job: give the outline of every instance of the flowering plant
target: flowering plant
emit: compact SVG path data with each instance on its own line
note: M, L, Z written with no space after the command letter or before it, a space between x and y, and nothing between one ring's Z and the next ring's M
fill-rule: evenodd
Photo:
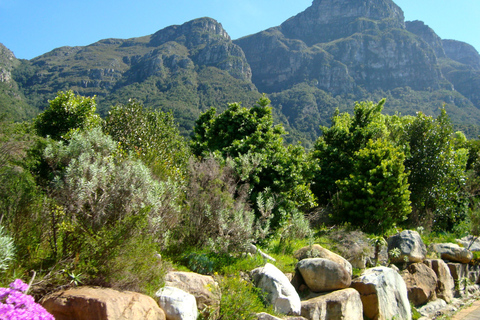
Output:
M18 278L8 286L11 288L0 288L0 319L11 320L55 320L53 316L46 311L43 307L35 302L32 296L23 293L28 289L28 285Z

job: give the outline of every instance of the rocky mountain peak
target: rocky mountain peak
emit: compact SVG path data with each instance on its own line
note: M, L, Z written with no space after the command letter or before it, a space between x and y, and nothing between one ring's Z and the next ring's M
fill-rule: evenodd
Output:
M364 31L370 29L382 29L386 27L391 27L404 28L404 15L402 9L390 0L314 0L311 6L301 13L284 22L281 26L281 30L287 37L292 38L300 39L310 45L317 43L322 43L349 36L355 33Z
M475 70L480 70L480 55L473 46L464 42L459 41L455 40L443 40L442 43L447 57L455 61L462 63L471 67Z
M166 42L174 41L182 44L189 48L197 46L201 44L210 43L218 41L231 41L230 37L221 24L212 18L204 17L187 22L181 25L176 25L170 26L159 31L152 35L150 43L151 46L158 46Z
M410 21L406 22L406 28L408 31L417 35L430 45L436 54L437 58L446 58L445 52L443 48L442 39L427 25L424 22L417 20L414 21Z
M12 80L11 73L12 69L19 63L12 51L10 50L1 43L0 44L0 82L8 82Z

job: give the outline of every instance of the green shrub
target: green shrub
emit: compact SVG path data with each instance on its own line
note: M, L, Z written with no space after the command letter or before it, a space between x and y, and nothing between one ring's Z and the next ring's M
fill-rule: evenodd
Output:
M15 247L13 241L11 237L7 235L3 227L3 226L0 225L0 272L6 270L14 259L15 251Z

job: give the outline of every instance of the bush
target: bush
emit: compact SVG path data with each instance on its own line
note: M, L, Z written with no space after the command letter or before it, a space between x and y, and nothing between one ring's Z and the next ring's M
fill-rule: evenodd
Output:
M8 269L10 262L12 262L14 258L15 250L13 239L5 233L4 227L0 225L0 271L4 271L4 270Z

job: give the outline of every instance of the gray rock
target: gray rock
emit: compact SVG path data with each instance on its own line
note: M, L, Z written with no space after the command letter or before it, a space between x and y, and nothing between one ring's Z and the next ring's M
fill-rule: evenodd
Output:
M196 320L198 316L197 304L194 296L180 289L174 287L170 287L166 286L157 291L155 295L157 298L159 305L165 313L168 320Z
M312 245L304 247L296 251L294 255L297 260L302 260L308 258L322 258L330 260L335 262L341 265L348 271L351 276L352 274L352 264L341 256L317 244Z
M306 318L312 320L334 320L338 319L359 320L363 320L363 310L362 301L358 292L355 289L349 288L322 295L302 302L302 310L301 315Z
M412 320L410 304L408 299L407 288L405 283L399 273L392 269L387 267L377 267L365 270L361 276L353 280L352 284L352 288L356 289L360 294L363 305L363 315L371 319L391 319L394 317L399 320Z
M408 298L411 303L416 306L422 305L428 302L436 299L436 289L438 280L435 272L426 265L422 263L415 263L408 266L401 274L404 280L407 287Z
M435 315L438 312L443 309L447 306L447 302L445 300L441 299L436 299L438 300L432 301L430 302L420 308L416 310L423 316L427 317L431 317Z
M457 242L463 247L473 252L476 251L480 251L480 239L479 237L471 236L466 236L461 239L457 239Z
M273 306L275 311L280 313L287 314L299 315L301 310L300 297L285 275L280 270L268 262L264 267L254 269L251 273L252 278L256 286L262 289L267 295L266 299Z
M450 243L437 243L439 244L434 244L430 246L432 250L440 254L443 260L447 260L453 262L458 262L466 264L470 262L473 258L473 253L470 251L456 244Z
M351 277L347 270L341 265L331 260L320 258L311 258L307 259L304 259L298 262L296 266L309 289L314 292L323 292L347 288L351 283Z
M387 239L388 247L389 257L392 263L396 263L411 262L411 263L422 262L425 260L427 251L426 247L417 231L405 230ZM395 249L400 249L400 254L397 258L390 254L391 250Z

